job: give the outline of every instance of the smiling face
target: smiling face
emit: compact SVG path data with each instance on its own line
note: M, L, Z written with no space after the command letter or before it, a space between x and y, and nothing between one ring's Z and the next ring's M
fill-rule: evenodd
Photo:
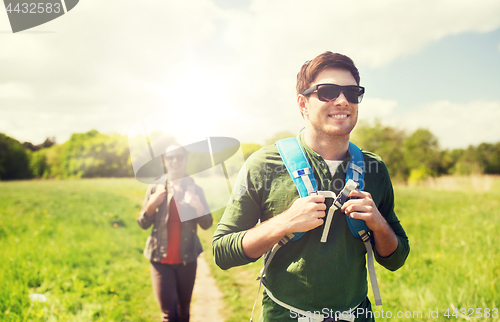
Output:
M298 95L298 104L306 122L306 130L316 137L341 138L349 138L349 134L353 129L357 122L358 114L358 104L348 102L343 92L337 98L331 101L325 102L318 100L317 92L313 92L307 97L301 94ZM356 81L351 72L345 69L333 68L327 68L320 72L316 77L311 85L330 83L343 86L348 85L357 85Z
M185 151L181 146L177 145L171 145L166 151L165 157L169 178L172 180L178 179L184 177L186 174L187 155Z

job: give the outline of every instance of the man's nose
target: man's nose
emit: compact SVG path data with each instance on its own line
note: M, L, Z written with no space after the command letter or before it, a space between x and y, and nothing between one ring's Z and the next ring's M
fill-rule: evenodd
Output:
M346 98L342 90L339 95L333 102L334 105L337 106L347 106L349 103Z

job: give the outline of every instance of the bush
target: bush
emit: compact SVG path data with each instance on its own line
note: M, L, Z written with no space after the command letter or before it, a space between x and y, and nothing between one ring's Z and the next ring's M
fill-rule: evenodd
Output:
M67 143L66 142L61 155L61 161L62 173L64 177L73 178L108 177L126 177L133 176L127 136L115 134L111 135L102 134L95 130L85 133L73 134Z
M28 179L32 177L32 173L30 167L30 152L18 141L0 132L0 180Z
M436 176L442 173L442 155L439 149L438 139L427 129L417 129L416 131L406 138L404 142L405 160L407 166L410 171L410 176L413 172L413 177L419 177L419 179L424 179L428 176Z
M43 176L45 171L46 171L47 165L46 158L45 154L43 150L40 150L33 153L32 152L30 163L30 168L32 173L35 178L39 178Z
M404 181L408 178L409 170L404 157L405 153L404 146L404 141L406 137L405 132L388 126L384 126L378 121L375 122L374 126L370 126L368 123L360 121L356 127L352 137L352 141L361 148L379 155L386 164L392 179Z

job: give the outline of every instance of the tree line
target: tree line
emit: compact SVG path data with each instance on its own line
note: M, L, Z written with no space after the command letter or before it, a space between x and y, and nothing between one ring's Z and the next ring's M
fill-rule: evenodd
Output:
M42 178L61 178L130 177L134 176L129 152L128 135L106 134L93 130L88 132L74 134L64 144L55 144L55 139L49 138L39 146L28 142L22 143L0 132L0 180L8 180ZM384 160L394 181L416 182L430 176L434 177L442 175L500 174L500 143L483 143L463 149L444 150L440 148L438 140L433 133L426 129L418 129L411 133L376 122L372 125L360 121L350 139L364 149L377 154ZM242 143L241 146L245 159L263 146L255 143ZM289 132L279 132L267 140L265 144L272 144L277 140L296 135Z
M133 172L128 149L128 136L116 134L109 135L100 133L95 130L89 132L73 134L68 141L62 144L55 144L55 139L53 144L44 144L37 146L26 142L22 144L16 140L0 133L0 180L43 178L81 178L104 177L133 177Z
M443 175L499 174L500 174L500 141L495 144L489 143L482 143L476 146L471 145L465 149L455 149L449 150L440 148L437 137L430 130L420 128L410 133L388 126L383 126L378 120L373 126L363 122L358 124L352 138L353 142L367 150L372 151L380 156L386 164L392 177L396 180L415 182L430 176L435 177Z

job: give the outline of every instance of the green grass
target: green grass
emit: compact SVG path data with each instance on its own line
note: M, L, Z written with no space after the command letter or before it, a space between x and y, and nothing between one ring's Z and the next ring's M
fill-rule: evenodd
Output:
M455 307L459 309L466 308L467 314L471 313L470 309L500 308L500 241L499 231L500 225L500 177L485 180L491 183L488 191L478 191L461 178L460 186L445 185L447 190L422 187L396 187L396 212L410 239L411 252L405 265L396 272L391 272L376 264L376 270L384 304L382 308L375 308L379 315L387 316L388 311L392 312L393 318L378 318L377 321L401 320L416 321L441 321L448 320L444 315L447 308ZM224 271L215 267L211 253L204 254L212 262L212 269L227 303L227 321L248 321L258 285L255 279L261 267L261 262ZM429 318L429 309L435 312L438 308L439 319ZM396 314L400 311L414 317L398 319ZM500 311L497 318L481 319L475 318L476 321L500 321ZM203 233L204 247L208 246L209 234ZM453 319L466 321L462 318L451 317ZM257 321L258 313L253 316ZM371 290L369 296L373 302ZM453 308L448 313L453 314ZM416 314L422 312L421 317Z
M141 254L149 231L142 231L134 221L140 209L146 186L131 179L95 179L89 180L0 182L0 321L153 321L158 319L159 312L151 287L148 262ZM404 319L411 321L430 321L445 320L442 313L453 305L458 308L500 308L500 245L499 241L500 213L500 178L495 178L488 191L477 191L473 189L441 190L422 187L396 187L396 211L410 239L411 253L404 267L395 272L390 272L377 265L377 273L384 303L383 310L393 312L422 311L422 318ZM223 314L227 321L248 321L259 283L255 280L261 267L260 262L222 272L213 262L210 243L215 226L207 231L199 230L207 259L219 286L224 295L225 307ZM48 300L44 303L30 301L29 294L44 294ZM218 198L216 186L210 191L205 190L210 203ZM429 319L428 310L439 310L439 319ZM500 321L500 317L474 320ZM393 319L381 318L376 321L400 320L393 315ZM217 212L214 217L218 221L221 213Z
M233 268L226 271L222 270L215 264L211 250L211 243L213 234L215 230L215 225L206 231L200 231L199 234L203 247L206 251L203 253L219 288L222 291L225 303L225 310L220 314L228 321L249 321L253 305L257 295L258 285L256 279L260 274L260 270L262 266L261 260L247 265ZM261 310L262 288L260 294L253 317L257 322ZM215 217L220 218L221 214L216 212Z
M497 292L500 288L500 245L499 241L500 213L500 183L497 179L494 186L489 192L455 191L411 187L397 187L396 192L396 211L410 239L411 252L404 267L393 273L377 267L379 282L385 304L383 308L395 314L399 311L423 311L423 320L427 321L429 309L439 309L440 320L444 320L443 315L446 310L451 307L470 309L483 308L500 309L500 296Z
M0 239L2 271L0 278L0 320L5 321L152 321L158 318L158 310L151 288L148 262L142 255L142 249L148 233L141 230L135 221L146 187L130 179L99 179L95 180L38 181L0 182ZM31 302L28 294L43 294L48 298L46 303Z
M226 271L222 270L215 264L211 250L212 236L221 217L224 209L221 209L213 213L214 221L214 225L209 229L205 231L200 229L198 232L204 251L203 255L209 266L219 288L223 293L225 304L225 309L221 314L228 322L237 321L248 321L251 314L253 304L257 295L258 283L256 279L262 266L261 260L251 264L239 267L236 267ZM227 191L227 183L223 180L215 180L207 178L196 178L196 183L203 187L209 204L212 207L223 205L228 202L226 194L220 194L220 191ZM254 315L254 321L258 320L261 308L262 290L259 299L257 303Z

